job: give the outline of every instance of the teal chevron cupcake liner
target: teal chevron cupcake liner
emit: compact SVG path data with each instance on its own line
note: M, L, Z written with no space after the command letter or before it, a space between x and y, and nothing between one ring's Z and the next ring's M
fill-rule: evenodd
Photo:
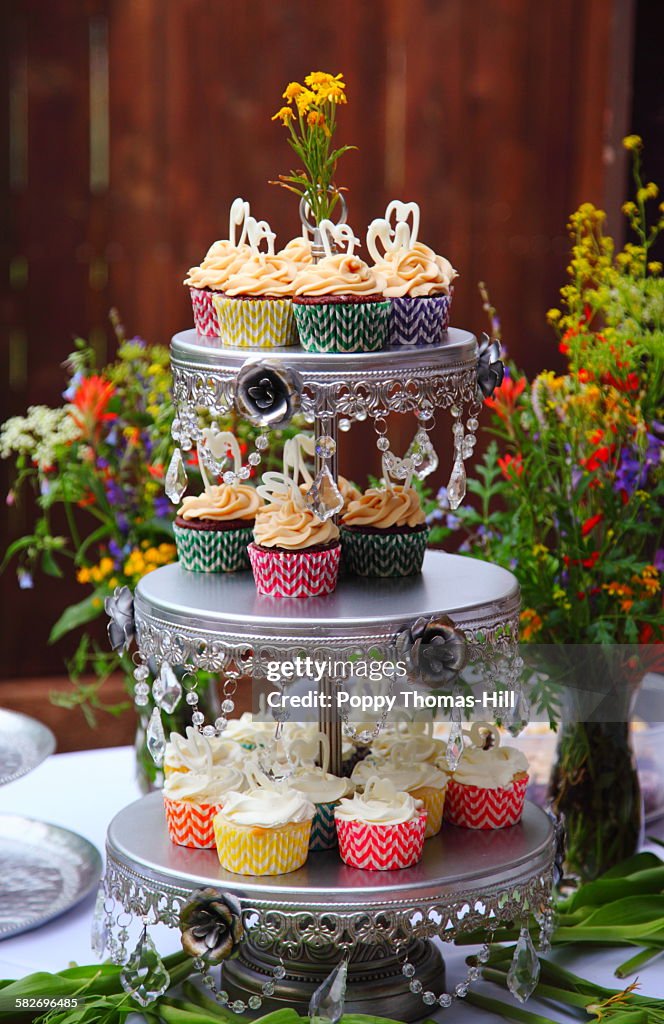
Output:
M338 353L370 352L382 350L386 346L390 305L389 301L380 302L338 303L334 302L312 303L294 303L293 308L301 345L305 350L313 352Z
M337 846L337 834L334 814L336 802L330 803L316 803L316 812L313 819L309 845L310 851L323 851L331 849Z
M342 528L341 533L342 550L347 571L356 575L368 577L404 577L421 572L429 531L423 530L405 533L362 533Z
M197 572L233 572L250 568L247 546L253 539L253 527L228 530L212 530L190 529L174 525L174 532L179 562L184 569Z
M223 347L262 349L282 348L297 345L298 340L293 311L293 305L290 298L272 298L258 299L237 298L215 295L213 301L219 323L219 331Z

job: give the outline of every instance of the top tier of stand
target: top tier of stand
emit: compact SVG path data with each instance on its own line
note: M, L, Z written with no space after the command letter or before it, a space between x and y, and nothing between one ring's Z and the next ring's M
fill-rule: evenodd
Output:
M204 337L191 330L175 334L171 344L174 401L177 407L206 408L221 416L233 406L237 373L248 360L258 360L287 367L300 375L302 384L301 411L307 417L337 416L356 419L386 415L390 412L413 412L427 402L434 408L448 408L454 404L467 404L475 398L478 348L475 336L467 331L450 328L441 344L418 347L400 347L372 353L352 354L307 353L299 346L277 349L221 348L218 339Z

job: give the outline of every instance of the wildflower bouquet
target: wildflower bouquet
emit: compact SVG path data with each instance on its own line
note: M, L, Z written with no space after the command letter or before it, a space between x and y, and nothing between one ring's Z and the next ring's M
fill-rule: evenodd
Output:
M602 716L613 721L571 722L584 716L583 706L566 703L555 784L557 804L566 811L570 842L570 868L591 877L633 850L638 838L639 794L627 744L627 723L634 693L646 669L653 667L652 646L637 662L621 660L619 647L608 660L609 645L633 645L664 641L661 582L664 559L664 288L660 265L649 254L664 224L664 206L659 207L655 223L650 226L646 207L657 199L658 188L641 180L640 141L631 136L625 143L633 154L636 197L623 208L635 237L619 250L604 230L605 214L586 203L571 217L572 254L560 307L547 314L568 364L566 373L543 372L530 383L512 367L503 385L487 403L492 413L490 432L495 436L470 487L479 498L475 508L463 508L452 516L440 507L433 514L438 521L435 540L459 530L466 534L461 548L516 570L522 590L521 638L547 646L561 675L577 672L582 652L593 651L584 663L589 690L603 695Z
M338 160L345 152L356 147L346 145L335 149L331 149L336 128L337 106L347 103L343 74L333 75L321 72L313 72L306 76L303 84L296 82L289 83L282 97L287 103L273 116L272 121L280 121L288 131L288 142L304 166L281 177L275 183L305 198L316 224L330 217L339 200L340 191L333 183Z

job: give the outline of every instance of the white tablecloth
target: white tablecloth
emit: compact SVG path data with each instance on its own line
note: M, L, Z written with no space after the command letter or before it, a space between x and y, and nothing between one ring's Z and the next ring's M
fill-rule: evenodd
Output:
M134 753L130 748L112 748L51 756L31 774L0 790L0 813L16 813L46 821L74 830L87 838L103 853L107 826L114 815L126 805L140 796L134 777ZM83 964L94 960L89 944L90 924L94 900L91 896L72 910L40 928L0 942L0 977L17 978L35 970L58 971L73 961ZM613 967L628 958L629 951L614 951L581 956L567 952L558 954L559 961L575 972L610 987L621 987L612 974ZM641 994L664 995L664 967L660 961L641 971ZM457 951L446 947L447 991L464 976L463 958L470 950ZM178 934L161 927L150 931L163 955L179 948ZM452 1012L467 1021L496 1021L496 1017L466 1006ZM570 1021L571 1017L557 1015L552 1018L550 1009L536 1004L534 1000L526 1005L556 1021ZM484 985L477 990L504 1001L509 998L494 986ZM450 1012L442 1014L441 1019L451 1020Z

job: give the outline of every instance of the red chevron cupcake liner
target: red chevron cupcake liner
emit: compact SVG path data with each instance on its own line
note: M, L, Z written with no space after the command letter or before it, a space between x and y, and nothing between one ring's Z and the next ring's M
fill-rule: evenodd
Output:
M514 825L520 821L522 814L528 777L514 781L510 786L491 789L462 784L451 779L447 787L444 811L444 820L451 824L473 829L498 829Z
M302 598L326 595L331 593L335 590L338 574L341 549L340 545L320 551L292 551L265 549L253 543L247 548L258 592L265 596L284 598Z
M220 331L217 312L213 302L213 294L210 290L204 289L190 288L192 306L195 328L200 335L211 337L219 337Z
M205 849L215 849L215 842L213 823L214 816L221 810L221 805L198 804L187 801L172 800L164 795L164 804L169 837L174 844L190 848Z
M349 821L337 817L336 822L340 856L347 865L371 871L390 870L397 870L411 866L419 862L422 856L427 817L426 811L421 811L417 819L393 825L372 825L359 821Z

